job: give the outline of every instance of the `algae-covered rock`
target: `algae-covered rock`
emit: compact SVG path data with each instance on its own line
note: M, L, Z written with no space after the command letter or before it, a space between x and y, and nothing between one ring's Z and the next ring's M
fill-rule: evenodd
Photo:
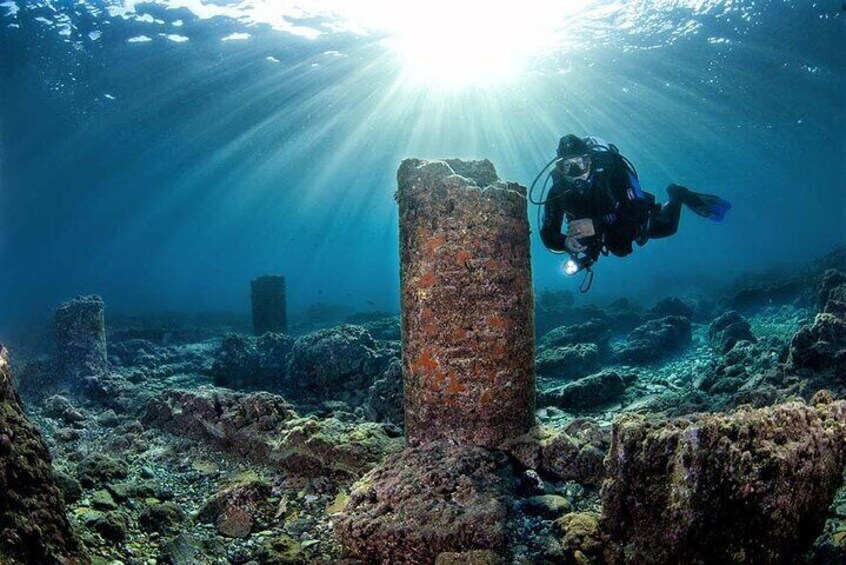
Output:
M0 344L0 563L11 565L27 565L33 563L84 564L88 561L65 515L65 505L51 469L51 456L41 435L24 413L20 398L12 387L7 350Z
M320 419L311 416L292 420L286 428L282 430L272 455L273 464L292 473L311 476L325 474L351 478L358 477L385 458L388 454L398 451L402 446L402 439L389 437L382 426L368 423L352 424L340 421L334 418Z
M816 372L833 371L842 375L846 370L846 312L824 312L816 315L813 324L802 328L795 335L791 343L788 363L795 370L808 370Z
M60 490L64 501L69 504L76 502L82 497L82 487L79 481L64 471L56 469L53 474L55 482Z
M722 394L735 393L743 388L744 394L762 390L767 384L773 384L766 381L779 378L773 371L777 366L779 357L784 347L783 343L775 339L765 339L757 342L739 341L733 345L713 371L700 375L696 382L697 387L713 394Z
M139 524L144 531L164 533L171 532L175 533L178 530L185 518L184 512L181 507L172 502L162 502L164 503L155 504L148 506L142 511L138 518Z
M479 550L501 551L506 543L506 524L510 502L510 471L505 458L495 452L472 446L452 445L448 442L437 442L424 446L408 449L392 456L357 482L345 511L335 522L334 531L341 544L353 555L367 562L424 564L433 563L440 553Z
M572 481L588 485L598 485L606 477L603 462L608 450L609 436L607 428L604 429L591 420L575 420L563 432L559 432L541 441L541 462L538 470L544 474L563 481Z
M401 328L399 316L386 316L364 322L359 324L369 332L374 339L378 340L399 341L401 338ZM357 323L350 320L347 321L350 323Z
M77 468L78 477L82 485L87 488L103 485L108 482L114 481L120 479L125 479L128 475L128 466L124 461L106 453L93 453L82 460Z
M370 423L352 424L332 418L300 417L284 398L268 393L238 393L223 389L201 388L193 391L177 390L167 391L151 400L144 416L145 423L178 435L204 441L218 449L278 468L291 473L309 476L329 475L341 478L357 478L379 462L388 454L401 448L402 440L388 436L383 426Z
M621 374L614 371L606 371L590 375L539 394L538 401L539 406L552 405L567 410L585 410L590 409L619 400L629 385L636 379L636 375L628 374Z
M669 316L679 316L692 319L695 311L693 307L679 298L675 297L669 297L661 300L652 307L649 312L650 317L655 318L661 318Z
M756 340L751 331L751 326L747 320L736 311L728 311L717 318L711 323L708 329L708 338L711 345L717 352L725 354L729 351L740 341L755 342Z
M262 545L260 552L261 563L265 565L305 565L308 561L304 553L302 545L287 535L281 534L267 539Z
M345 325L319 331L299 337L293 345L288 368L289 378L288 392L305 397L316 396L322 398L337 398L338 391L346 389L355 390L369 387L373 374L368 374L367 367L375 355L376 345L371 335L361 326Z
M599 355L603 357L611 353L610 343L611 331L606 321L599 319L595 319L582 323L558 327L548 332L539 340L537 345L538 349L542 349L580 344L593 344L597 346Z
M390 423L399 426L404 425L403 400L403 389L402 362L398 359L394 359L383 373L371 385L365 411L371 421Z
M653 363L663 358L680 351L688 346L691 341L691 323L689 318L678 316L669 316L659 319L651 320L633 330L628 336L627 343L623 349L617 354L620 362L636 365Z
M68 425L72 425L82 422L86 419L85 415L78 409L73 404L66 396L56 394L49 397L43 402L43 406L44 414L49 417L60 421Z
M84 377L82 381L82 390L88 399L95 401L108 408L114 409L116 412L134 414L143 408L152 393L147 388L131 382L120 374L114 373L103 373Z
M102 510L112 510L117 509L117 504L110 493L105 490L101 490L94 492L91 496L91 504L95 509Z
M529 497L522 501L521 508L526 514L539 516L549 519L554 519L572 510L572 505L566 497L554 494L543 494Z
M539 351L536 358L536 369L538 374L550 378L565 380L581 378L599 370L599 349L597 345L592 343L579 343L574 345L550 347Z
M98 534L104 539L110 542L117 543L123 542L127 538L130 527L129 518L124 512L115 510L104 513L98 512L92 512L87 515L85 522L86 527L90 530Z
M256 521L261 519L263 515L269 514L269 504L268 499L271 493L271 486L263 481L254 480L223 488L204 504L198 514L198 521L215 524L220 534L230 538L245 538L250 534Z
M259 337L231 334L226 335L215 353L210 373L216 385L237 389L255 389L275 391L282 387L287 375L287 367L294 339L283 334L275 333L267 333Z
M516 460L522 467L539 472L542 476L560 481L571 481L586 485L599 485L606 475L603 462L608 450L610 439L610 428L602 426L589 418L574 419L564 430L554 430L541 426L536 427L532 432L502 445L503 450Z
M161 543L158 558L160 563L168 565L192 565L203 562L199 557L202 553L200 548L198 539L183 532L166 539Z
M562 549L572 562L579 563L579 554L596 560L600 559L603 541L599 523L600 515L594 512L574 512L565 515L555 521L555 525L562 535L560 542Z
M742 555L743 562L771 564L796 562L822 527L826 510L840 484L846 456L846 401L809 406L796 401L764 409L743 409L730 414L703 415L694 419L651 420L641 416L626 415L615 423L608 463L609 480L603 485L603 526L620 551L611 556L614 562L639 563L733 563Z
M435 565L501 565L505 563L504 559L500 555L493 551L487 550L475 550L463 552L444 552L436 557Z
M817 299L817 308L821 311L825 309L830 300L846 302L846 274L840 271L834 269L830 269L825 272L821 278Z

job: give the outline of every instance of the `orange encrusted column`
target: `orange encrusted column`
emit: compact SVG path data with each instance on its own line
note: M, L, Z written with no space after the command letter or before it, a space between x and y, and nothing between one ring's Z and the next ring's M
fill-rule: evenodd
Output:
M492 447L528 431L533 424L535 403L533 297L530 258L530 240L525 186L500 181L490 161L427 161L408 158L399 167L397 200L399 204L403 362L406 432L411 445L441 439Z

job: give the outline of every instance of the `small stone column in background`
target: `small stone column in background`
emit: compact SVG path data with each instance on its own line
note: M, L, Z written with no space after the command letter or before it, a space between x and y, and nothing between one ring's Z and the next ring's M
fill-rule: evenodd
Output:
M261 335L267 332L283 333L287 332L286 277L275 275L268 275L255 278L251 284L252 316L255 335Z
M83 377L105 372L108 368L105 330L104 303L98 295L78 297L59 306L55 313L56 360L61 379L68 384L77 385Z
M406 430L411 445L442 439L491 447L528 432L534 422L535 389L534 376L534 306L530 258L530 240L525 186L500 181L490 161L426 161L410 159L403 162L398 172L401 290Z

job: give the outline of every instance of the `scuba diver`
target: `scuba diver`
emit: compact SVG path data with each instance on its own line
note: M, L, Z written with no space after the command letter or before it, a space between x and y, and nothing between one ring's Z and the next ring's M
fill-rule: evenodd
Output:
M564 267L566 274L572 275L584 270L587 274L580 290L587 293L593 280L592 266L600 256L610 253L622 258L632 252L634 241L642 247L648 240L669 237L677 232L683 204L698 215L719 222L732 205L718 196L696 192L674 183L667 187L668 201L663 204L656 203L656 196L642 190L635 167L614 146L594 137L580 138L571 134L560 139L556 157L536 176L533 187L548 168L555 164L546 181L553 180L547 197L531 201L544 207L540 235L546 247L555 253L567 253L571 256ZM565 218L567 222L566 232L561 232Z

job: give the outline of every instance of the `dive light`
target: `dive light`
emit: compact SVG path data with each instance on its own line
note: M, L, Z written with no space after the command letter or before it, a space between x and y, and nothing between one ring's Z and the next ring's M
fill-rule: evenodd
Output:
M562 268L565 274L569 276L573 276L582 271L591 267L594 262L589 256L580 257L577 255L571 255L569 259L564 263Z

